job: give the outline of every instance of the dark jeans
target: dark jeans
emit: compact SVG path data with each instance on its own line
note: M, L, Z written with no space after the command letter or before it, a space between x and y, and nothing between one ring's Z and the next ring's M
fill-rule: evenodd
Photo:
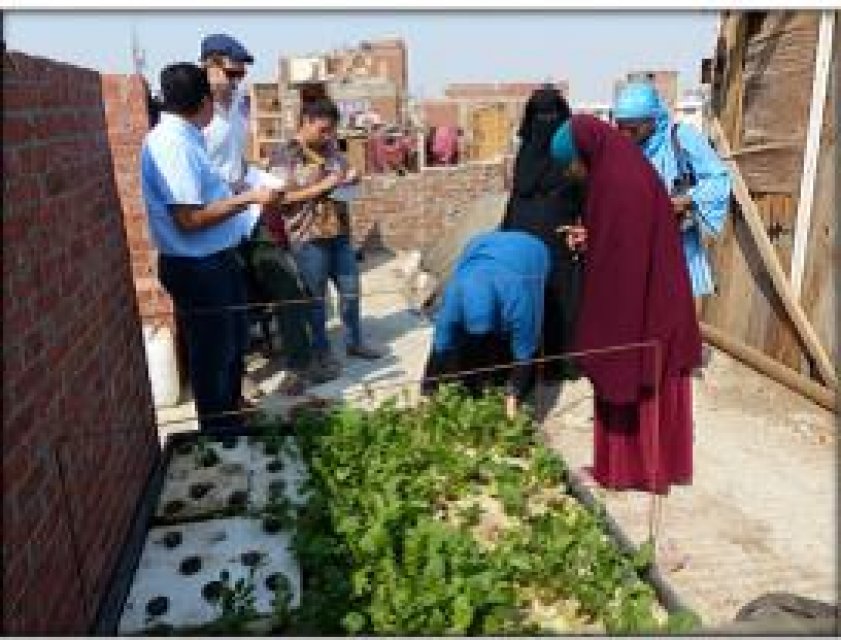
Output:
M308 322L309 302L305 302L308 296L294 260L290 252L276 244L266 233L262 224L256 228L252 238L242 245L239 250L261 302L285 303L272 308L277 320L282 343L281 348L288 366L293 369L302 370L309 364L312 350Z
M328 279L333 281L338 291L340 299L340 311L345 331L345 341L348 346L360 344L361 338L360 327L359 272L355 254L348 235L341 235L333 238L314 240L304 243L295 250L295 258L305 283L314 299L309 312L314 350L323 352L329 349L329 342L326 329L327 317L325 297Z
M193 258L166 256L159 256L159 273L162 284L172 297L176 311L186 334L191 381L201 430L221 430L242 427L242 418L238 415L219 415L238 411L244 365L243 360L248 334L245 309L235 310L222 307L246 304L245 282L240 264L233 249L201 258Z

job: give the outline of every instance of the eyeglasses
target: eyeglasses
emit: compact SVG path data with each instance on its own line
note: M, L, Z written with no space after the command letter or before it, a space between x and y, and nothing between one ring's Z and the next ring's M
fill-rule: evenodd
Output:
M243 79L246 73L245 70L228 68L223 68L222 70L226 77L230 80L238 80Z

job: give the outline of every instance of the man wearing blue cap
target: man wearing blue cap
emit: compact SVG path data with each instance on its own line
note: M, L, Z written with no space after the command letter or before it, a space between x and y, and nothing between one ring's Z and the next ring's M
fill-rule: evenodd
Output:
M245 155L248 133L248 124L245 95L241 88L249 64L253 64L253 57L239 41L226 34L214 34L204 38L201 44L201 62L206 71L213 95L214 109L213 118L203 130L209 157L221 176L235 192L254 186L253 181L259 179L260 183L278 187L268 174L247 166ZM307 296L290 253L267 234L261 223L261 208L253 205L239 216L243 241L239 249L249 279L259 291L261 298L272 302L297 301ZM281 336L287 374L280 390L294 395L303 392L305 377L320 383L330 378L311 366L311 346L307 328L307 320L303 304L281 304L274 308Z
M619 129L631 137L641 148L664 182L670 194L675 212L680 219L684 251L697 308L701 297L714 292L714 282L706 249L702 240L706 236L717 235L722 229L728 212L731 190L731 180L727 169L703 135L689 124L673 122L665 105L653 85L643 82L628 84L617 97L614 107L614 118Z
M253 63L253 57L236 39L224 34L206 36L201 43L200 62L206 71L214 101L214 116L204 131L210 157L228 184L238 184L245 178L246 168L244 156L248 130L244 96L239 87L247 72L247 65Z

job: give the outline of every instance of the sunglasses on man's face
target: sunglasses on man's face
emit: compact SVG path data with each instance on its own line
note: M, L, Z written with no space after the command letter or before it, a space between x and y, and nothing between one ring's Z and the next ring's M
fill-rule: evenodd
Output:
M241 69L223 68L223 72L229 80L238 80L242 79L245 75L245 70Z

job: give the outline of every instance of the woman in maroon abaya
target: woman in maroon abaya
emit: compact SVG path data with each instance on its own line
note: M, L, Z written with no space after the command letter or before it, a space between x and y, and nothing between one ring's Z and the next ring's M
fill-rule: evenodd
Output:
M581 227L570 228L566 240L584 253L580 306L574 340L574 351L594 350L623 345L655 342L660 349L642 348L581 356L579 364L595 388L594 479L603 486L615 489L634 489L663 494L674 484L690 484L692 477L692 415L691 372L700 363L701 341L678 225L667 193L654 169L633 142L609 125L589 115L574 115L554 134L550 153L571 174L586 181L587 193Z

